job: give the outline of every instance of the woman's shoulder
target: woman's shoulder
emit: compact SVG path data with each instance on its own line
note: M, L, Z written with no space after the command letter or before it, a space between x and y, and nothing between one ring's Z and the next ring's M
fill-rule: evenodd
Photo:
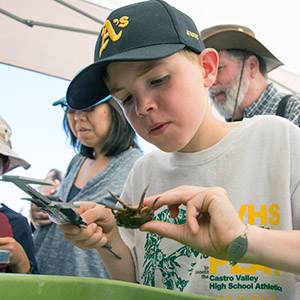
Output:
M69 164L66 170L65 174L64 178L65 177L70 173L71 169L74 169L75 166L80 163L80 164L84 161L86 157L84 157L84 156L80 154L75 154L77 155L74 155L69 163Z
M116 160L123 161L135 161L140 158L143 154L142 153L139 149L135 148L131 148L121 153L115 157Z
M106 169L106 172L114 172L117 170L122 173L127 173L133 166L136 162L138 160L143 156L140 150L135 148L133 148L125 151L113 157L110 162Z

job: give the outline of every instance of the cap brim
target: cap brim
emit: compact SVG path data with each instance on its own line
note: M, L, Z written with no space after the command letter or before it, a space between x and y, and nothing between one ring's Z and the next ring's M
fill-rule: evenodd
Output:
M176 53L184 48L185 44L160 44L131 50L105 59L103 59L88 66L76 75L71 82L67 90L66 99L69 106L75 110L83 110L93 105L103 98L107 97L110 93L103 81L105 70L109 63L120 61L142 61L162 59Z
M53 103L52 102L52 106L62 105L63 104L67 105L66 97L65 96L63 97L62 98L58 100Z
M260 56L265 60L267 72L269 72L274 69L284 64L276 58L267 48L256 39L252 36L244 32L233 30L228 29L226 30L222 30L216 33L212 34L204 39L203 41L206 47L213 48L218 51L232 49L237 49L246 50L254 53Z

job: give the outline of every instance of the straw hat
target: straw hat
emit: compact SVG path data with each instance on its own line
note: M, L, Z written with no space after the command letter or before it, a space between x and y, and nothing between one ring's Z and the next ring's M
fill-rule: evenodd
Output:
M6 172L7 172L17 167L22 166L24 169L28 169L31 165L23 159L12 150L12 147L10 139L12 132L11 128L3 118L0 114L0 154L5 155L3 156L8 156L9 160L9 166Z

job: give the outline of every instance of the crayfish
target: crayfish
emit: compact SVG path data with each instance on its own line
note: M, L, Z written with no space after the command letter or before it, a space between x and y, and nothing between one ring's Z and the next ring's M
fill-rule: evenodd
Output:
M139 228L143 224L147 222L152 220L154 216L154 212L153 208L155 204L159 197L157 197L150 207L143 204L143 201L145 197L146 192L150 184L150 182L146 187L143 192L138 206L133 207L128 205L120 199L115 195L108 189L107 190L115 200L122 204L123 208L119 207L106 206L106 208L110 208L115 216L116 220L118 226L122 226L122 227L134 229Z

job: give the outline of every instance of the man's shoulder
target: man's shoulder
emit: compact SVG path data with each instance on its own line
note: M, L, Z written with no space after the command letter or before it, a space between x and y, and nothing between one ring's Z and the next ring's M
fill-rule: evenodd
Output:
M300 94L287 94L284 96L289 96L288 101L292 103L300 106Z
M292 122L297 126L300 126L300 94L287 94L281 98L282 106L283 107L282 109L284 112L284 117L291 121ZM279 106L281 104L280 102Z
M1 213L5 214L9 219L15 218L13 219L26 219L22 214L17 212L14 210L3 204L1 204L0 209L0 213Z
M3 204L1 205L0 212L1 214L6 216L7 219L12 228L20 230L27 230L27 227L29 227L29 225L26 217L12 209Z

